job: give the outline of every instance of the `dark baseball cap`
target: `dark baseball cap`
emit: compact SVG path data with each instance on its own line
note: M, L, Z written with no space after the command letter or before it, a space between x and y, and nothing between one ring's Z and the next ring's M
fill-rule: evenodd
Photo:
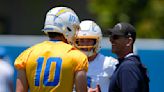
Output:
M117 23L112 29L108 29L109 33L109 35L118 35L125 36L129 36L135 39L136 37L136 29L135 29L133 25L132 27L132 25L128 23L122 23L124 22L120 23Z

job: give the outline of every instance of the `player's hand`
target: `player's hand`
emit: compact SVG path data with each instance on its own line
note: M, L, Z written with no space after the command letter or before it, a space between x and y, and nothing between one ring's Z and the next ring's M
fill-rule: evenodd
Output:
M88 92L101 92L100 85L97 85L96 88L92 89L94 88L90 88L89 87Z

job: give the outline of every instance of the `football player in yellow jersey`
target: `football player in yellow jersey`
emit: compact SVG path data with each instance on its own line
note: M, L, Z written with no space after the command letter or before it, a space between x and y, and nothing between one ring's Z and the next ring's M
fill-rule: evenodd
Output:
M69 8L65 7L57 7L52 9L47 13L46 18L45 25L43 31L47 34L50 39L49 41L45 41L41 43L39 43L29 48L20 54L16 59L14 64L18 72L17 71L16 92L28 92L29 88L31 92L72 92L73 87L74 83L76 87L76 92L87 92L87 87L86 74L88 67L88 63L87 56L75 48L71 45L75 36L76 36L76 32L79 28L79 20L77 16L74 11Z

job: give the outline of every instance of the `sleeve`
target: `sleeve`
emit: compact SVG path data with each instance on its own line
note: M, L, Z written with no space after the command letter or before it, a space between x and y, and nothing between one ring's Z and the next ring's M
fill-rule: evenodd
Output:
M119 80L119 84L121 91L122 92L139 92L138 87L139 89L139 81L137 80L139 80L135 71L132 70L134 69L127 66L125 66L124 69L122 69L119 73L119 78L118 82Z
M109 77L111 77L116 68L116 64L118 64L118 63L117 59L116 59L112 57L106 57L105 60L104 64L105 68L106 71Z
M16 59L14 63L15 68L19 70L20 69L25 69L26 67L26 61L27 61L29 56L31 52L31 49L28 49L26 50L19 55Z
M87 73L88 69L88 60L86 55L80 51L78 50L74 50L71 52L72 58L73 56L73 61L76 62L74 70L75 71L85 70Z

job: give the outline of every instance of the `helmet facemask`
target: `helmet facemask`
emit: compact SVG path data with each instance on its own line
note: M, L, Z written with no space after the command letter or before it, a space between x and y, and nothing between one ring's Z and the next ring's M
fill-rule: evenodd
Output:
M90 37L92 38L87 37L89 38L85 37L78 37L77 39L76 37L75 46L76 47L86 54L88 57L95 55L97 52L98 47L99 43L99 38L95 37Z
M66 39L67 37L67 42L73 45L74 43L74 39L75 41L77 31L79 31L80 26L78 24L74 24L69 27L66 27L65 31L65 35L64 35Z

